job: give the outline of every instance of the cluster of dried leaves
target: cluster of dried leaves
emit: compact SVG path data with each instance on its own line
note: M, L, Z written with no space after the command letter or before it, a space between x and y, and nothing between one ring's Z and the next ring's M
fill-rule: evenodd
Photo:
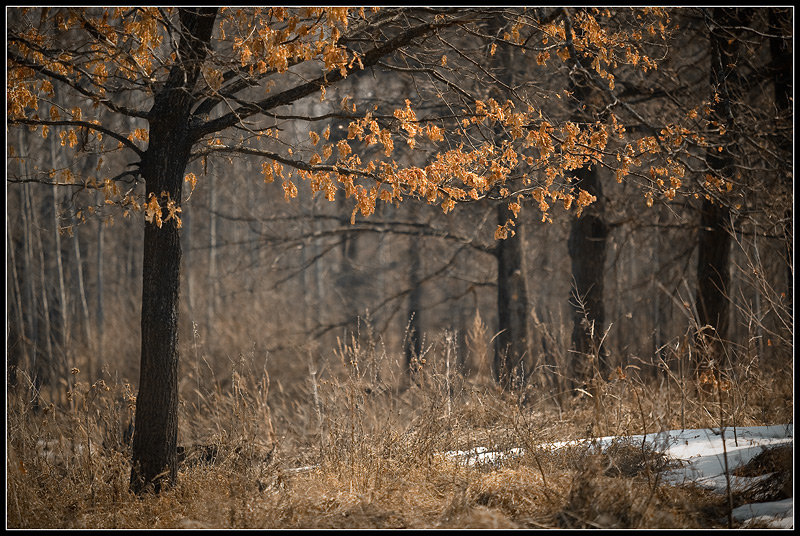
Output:
M323 101L334 73L342 78L362 68L362 56L352 44L371 36L364 28L387 24L376 11L343 7L275 8L221 9L210 57L202 66L200 86L194 89L199 110L223 101L237 104L243 135L216 128L209 118L197 116L209 133L197 142L196 156L243 154L262 159L264 181L281 183L287 200L298 196L298 178L331 201L339 191L355 202L352 217L372 215L378 202L397 203L408 197L419 197L449 213L457 204L487 197L505 198L516 219L526 197L533 199L547 222L551 206L559 205L579 215L596 198L575 184L574 170L598 165L613 170L618 182L634 175L651 185L644 189L648 205L659 195L672 200L681 189L686 169L679 156L689 149L715 146L707 134L715 103L700 103L673 124L648 127L646 134L630 137L617 114L608 112L600 119L581 123L552 119L547 104L517 93L514 100L478 97L459 87L457 61L443 54L438 65L420 67L438 82L441 112L418 114L407 98L403 108L388 102L380 109L346 94L333 118L348 119L347 138L329 143L330 125L320 131L310 128L307 147L279 138L279 128L256 126L244 120L262 111L267 119L275 115L261 96L244 101L238 94L245 86L271 93L291 67L312 67L323 74L317 92ZM58 129L62 147L99 154L102 160L114 160L123 149L141 155L148 143L147 110L123 104L125 92L151 98L176 61L180 33L173 8L23 10L11 37L7 89L7 116L13 125L27 125L47 137L51 128ZM616 27L611 10L578 10L573 18L540 19L537 13L519 9L500 36L480 35L492 44L488 57L481 59L453 45L452 55L458 62L477 63L495 55L498 43L536 55L536 64L544 70L556 55L559 68L582 69L608 87L610 101L617 102L614 72L624 67L646 73L658 67L646 50L666 41L674 29L667 10L644 8L629 26ZM119 204L126 216L138 211L156 225L174 218L180 226L180 201L120 188L111 177L78 177L68 169L49 173L50 183L73 184L78 181L103 193L107 204ZM427 165L403 163L394 148L398 143L411 149L424 143ZM466 24L444 10L430 25ZM495 239L514 235L514 218L496 228ZM485 70L476 68L482 86L502 85ZM731 188L724 178L709 175L706 187ZM444 87L460 95L461 105L443 95ZM571 97L567 87L549 90L556 96ZM263 140L278 141L283 150L270 150ZM69 110L61 102L57 89L70 97ZM185 179L194 188L198 176L188 172ZM307 115L306 122L322 121Z

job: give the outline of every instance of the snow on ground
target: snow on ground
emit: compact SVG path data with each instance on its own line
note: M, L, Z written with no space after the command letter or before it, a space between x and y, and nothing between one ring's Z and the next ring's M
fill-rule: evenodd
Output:
M725 429L724 438L719 429L695 429L663 432L624 438L636 444L646 442L656 451L681 462L681 467L663 473L665 481L674 484L692 483L724 494L727 489L725 462L726 456L732 489L741 489L771 475L756 477L741 477L730 474L737 468L746 464L766 448L793 444L793 424L784 425L764 426ZM744 505L733 510L733 518L742 522L748 520L761 522L775 528L794 528L793 497L779 501ZM467 465L478 465L488 463L497 463L522 454L522 449L512 449L500 452L494 452L481 446L467 451L448 451L444 456ZM620 437L611 436L601 438L552 443L551 448L574 445L591 444L601 447L609 445Z
M742 522L748 521L764 523L768 525L772 528L781 528L790 529L794 528L793 517L793 497L782 500L764 503L747 504L734 509L732 513L735 520Z

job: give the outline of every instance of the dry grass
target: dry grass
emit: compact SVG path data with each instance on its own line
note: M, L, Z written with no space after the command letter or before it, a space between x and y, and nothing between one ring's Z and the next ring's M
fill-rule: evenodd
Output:
M401 357L389 355L379 342L354 338L326 357L318 352L302 352L284 364L252 352L231 359L224 377L199 353L185 359L181 392L181 425L182 463L177 486L158 495L132 496L127 489L130 466L126 430L133 413L131 385L108 377L89 386L76 373L67 400L35 408L29 381L21 374L16 388L7 394L7 523L9 528L606 528L711 528L725 526L727 498L698 488L663 485L658 475L670 462L657 453L622 441L602 453L585 446L551 451L542 447L552 441L607 435L638 434L674 428L719 426L719 416L738 426L792 422L792 375L754 368L736 371L736 380L723 391L709 392L706 385L667 375L648 375L635 366L595 385L595 396L562 397L549 390L528 389L522 393L499 393L473 360L473 374L460 375L447 337L427 351L421 372L412 382L402 374ZM524 454L496 464L467 466L445 456L444 452L480 446L497 450L524 447ZM792 474L785 455L761 460L761 468ZM480 347L479 325L471 337L476 348ZM749 490L763 498L776 490Z

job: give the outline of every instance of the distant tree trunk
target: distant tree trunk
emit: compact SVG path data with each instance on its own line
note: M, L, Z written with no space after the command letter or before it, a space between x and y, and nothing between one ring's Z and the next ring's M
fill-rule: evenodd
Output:
M34 226L31 222L32 215L29 201L31 184L23 184L19 202L22 220L22 236L21 241L22 257L21 284L22 282L21 302L20 306L24 315L24 323L21 328L24 344L24 355L27 360L26 367L31 377L33 392L33 401L34 407L38 407L38 395L42 379L36 370L39 365L39 347L37 343L38 323L37 311L35 295L36 295L33 256L33 233ZM26 166L26 147L23 136L20 130L18 145L20 149L20 161L22 166ZM24 169L23 174L28 173Z
M58 209L58 189L54 187L49 191L52 211L53 231L53 238L57 278L54 284L51 323L53 327L52 337L56 351L61 358L62 373L67 382L67 389L71 389L71 377L69 373L69 368L67 352L70 347L68 340L69 331L67 309L67 294L65 284L62 254L62 247ZM55 144L50 143L50 154L52 169L58 169L58 156Z
M653 259L653 265L650 288L652 302L653 320L653 364L657 366L661 363L667 361L666 342L668 338L667 327L672 324L672 302L664 296L660 287L662 284L659 276L667 264L661 254L662 249L669 241L664 232L658 232L654 238ZM659 213L655 224L660 228L662 218Z
M699 328L706 326L713 328L713 333L703 333L714 341L709 349L714 355L709 357L713 359L721 356L721 340L727 335L728 317L729 262L731 236L726 224L730 217L730 211L725 207L705 199L702 204L700 216L700 228L698 240L698 284L696 300Z
M770 34L770 45L772 60L773 81L778 120L789 121L793 120L792 107L792 74L793 58L790 38L783 37L791 35L791 25L794 22L792 8L770 8L769 14ZM793 320L793 228L791 222L785 226L786 245L787 277L788 288L786 294L788 302L789 317ZM779 143L780 151L787 163L782 178L788 191L793 191L793 174L792 170L793 154L793 142L791 134L783 137ZM787 208L785 221L793 222L793 209L791 203Z
M8 212L6 216L7 240L7 286L10 278L11 286L11 296L8 300L9 309L7 309L8 326L7 339L7 380L9 388L17 386L17 371L24 360L25 343L24 330L25 323L23 317L22 296L15 251L18 246L18 242L12 235Z
M175 219L169 219L159 227L153 222L146 223L144 235L141 335L141 364L139 388L136 405L130 488L137 494L151 488L157 492L177 480L178 387L178 328L181 252L180 233ZM149 145L141 163L141 172L146 184L147 199L154 195L162 206L170 199L180 206L184 176L193 140L188 135L190 113L193 102L191 95L216 19L216 8L183 8L179 14L184 32L178 48L179 61L174 66L164 87L155 96L149 119Z
M66 390L72 390L72 377L69 373L68 350L68 334L67 295L65 286L60 227L58 208L59 207L58 196L60 190L54 186L49 192L51 204L53 228L53 249L56 272L56 280L49 283L52 290L52 299L50 305L50 319L51 331L49 335L52 341L54 368L57 353L61 370L60 375L66 382ZM55 143L50 143L50 157L52 169L58 169L58 154ZM57 98L57 102L61 100Z
M67 307L67 303L62 254L62 246L58 213L57 188L52 188L51 195L54 230L53 237L57 279L54 283L53 296L53 302L51 310L53 318L51 322L53 331L52 336L55 350L60 358L61 371L69 385L70 379L68 358L67 353L69 348L68 343Z
M96 364L101 366L105 359L104 352L104 325L105 321L104 306L104 278L105 270L103 265L105 224L102 220L98 220L97 247L97 311L96 309L97 316L96 320L97 330ZM90 373L96 373L100 371L90 371Z
M496 338L494 367L496 378L503 388L519 387L521 383L532 371L524 369L531 361L531 320L527 284L527 267L525 258L524 227L518 220L515 229L515 234L497 243L498 274L498 322L499 332ZM498 225L504 225L511 215L505 203L501 202L497 207Z
M728 227L731 216L729 209L722 203L707 197L703 201L700 210L700 227L698 239L698 256L696 306L704 349L708 350L707 358L711 364L718 364L724 353L723 342L726 337L729 323L728 293L730 278L730 252L731 236ZM738 39L731 39L729 29L722 29L719 25L734 26L746 23L748 9L714 8L712 28L710 36L711 56L710 79L712 100L720 99L713 111L715 121L731 130L733 119L731 104L731 85L736 83L735 65L737 60ZM722 152L714 146L707 151L707 159L712 173L730 181L733 171L734 159L727 142L722 141ZM703 328L710 326L711 331Z
M75 259L75 265L76 277L78 285L77 291L79 295L78 297L80 301L83 320L85 343L88 349L93 343L93 339L92 324L90 320L89 310L85 288L83 270L83 264L80 246L79 233L75 232L72 238L73 248ZM90 374L93 369L94 360L91 351L87 351L87 367Z
M340 258L336 278L336 282L343 304L341 309L348 322L352 322L359 318L363 311L361 304L364 296L363 290L366 284L364 271L358 267L359 243L360 238L358 232L347 230L341 243ZM343 197L341 201L345 206L347 202Z
M210 211L209 220L209 248L208 271L208 290L206 294L206 327L207 337L211 337L214 319L218 289L216 256L217 238L217 198L215 174L213 171L209 178Z
M578 170L576 174L579 180L578 186L597 198L595 202L584 210L583 215L572 220L568 242L568 250L571 261L575 295L571 301L573 308L573 321L572 344L575 351L573 366L573 372L578 382L584 382L591 378L592 371L589 365L588 356L596 356L601 360L597 365L604 375L607 371L604 348L595 346L600 344L603 334L605 319L604 294L604 279L608 228L605 222L603 196L597 168Z
M40 297L37 301L38 318L42 321L37 323L37 328L34 333L36 364L34 368L36 374L42 384L53 383L55 370L55 353L53 349L52 338L53 331L51 320L51 311L48 287L48 279L44 254L44 246L42 241L41 224L36 220L38 208L34 202L32 193L29 188L28 193L29 210L31 215L31 231L35 238L38 255L39 289Z
M314 263L314 268L313 272L314 278L314 299L316 300L315 315L316 327L324 325L328 320L330 313L328 307L329 303L328 289L325 283L326 274L323 270L323 263L318 260ZM320 232L320 236L313 241L314 246L312 250L315 259L319 259L324 250L324 240L321 233L324 227L322 220L317 218L314 224L315 230Z
M576 170L577 186L597 198L595 202L586 208L581 216L572 220L568 242L568 251L570 256L574 283L572 304L573 308L573 324L572 343L574 354L573 369L574 379L581 383L588 381L594 373L590 361L590 356L599 360L595 365L601 374L607 374L606 351L599 345L603 335L605 319L604 286L606 247L609 231L605 221L605 207L598 166L584 167ZM571 74L571 88L575 101L580 107L576 114L576 121L592 122L597 120L601 104L601 96L587 73L591 72L591 68L583 64L579 58L574 58L576 65ZM571 22L567 13L567 31L571 32Z
M498 316L498 334L495 340L494 368L495 378L504 389L519 388L532 370L532 325L531 308L528 295L527 278L528 272L525 257L524 222L519 218L515 218L507 206L507 201L501 201L497 206L498 225L505 226L509 219L515 220L514 235L497 242L496 253L498 264L497 296ZM515 60L513 48L497 48L496 54L500 69L495 75L506 85L512 86L514 79ZM489 24L489 35L502 36L504 21L496 16ZM498 130L496 134L498 147L504 133Z
M422 290L421 286L422 272L422 258L418 244L412 243L409 249L410 261L410 282L411 290L409 294L408 305L408 316L407 337L405 351L406 365L409 372L413 377L413 372L415 371L414 360L420 357L422 350L422 324L421 320L422 302Z
M301 266L303 266L303 290L305 329L307 333L312 333L322 325L326 316L324 312L325 302L322 267L320 260L324 245L321 237L323 226L321 219L318 215L318 199L311 199L310 231L313 236L307 239L305 244L301 251Z

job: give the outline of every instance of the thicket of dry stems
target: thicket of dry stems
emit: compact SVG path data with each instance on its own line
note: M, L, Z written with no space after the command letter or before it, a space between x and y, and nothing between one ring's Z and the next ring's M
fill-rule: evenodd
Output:
M252 351L239 354L222 378L197 349L184 357L185 376L181 388L181 466L179 484L168 492L136 498L129 493L128 426L132 416L134 391L127 382L108 376L89 385L77 370L71 379L66 401L34 407L29 379L21 373L16 387L7 393L7 524L9 528L237 528L658 527L725 527L728 498L696 487L666 485L658 474L673 462L639 444L621 441L603 453L588 447L550 450L547 443L568 439L648 433L677 428L718 427L755 425L792 422L792 367L754 367L741 355L723 377L731 380L718 389L685 373L687 357L676 352L658 372L634 365L588 387L596 396L560 394L559 362L535 372L529 385L520 392L500 393L489 376L490 336L477 315L462 364L450 336L427 345L412 377L403 372L402 356L389 354L379 341L359 333L327 356L317 349L286 363ZM524 453L494 465L465 466L443 456L445 452L476 447L502 451L519 447ZM791 456L783 457L778 470L791 475ZM751 496L741 491L731 497L734 506Z

